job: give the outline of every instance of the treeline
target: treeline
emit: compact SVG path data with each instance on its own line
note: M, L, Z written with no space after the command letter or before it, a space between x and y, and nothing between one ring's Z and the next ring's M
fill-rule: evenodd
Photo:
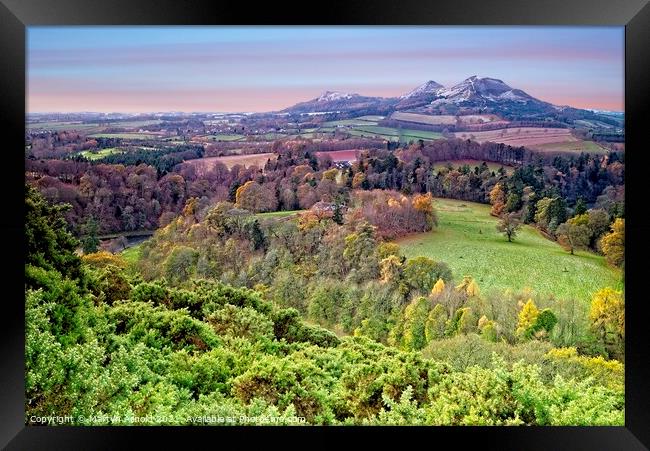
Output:
M590 205L597 203L614 216L623 216L624 178L623 156L613 152L606 156L588 155L540 155L519 147L457 139L415 144L394 152L379 149L360 151L359 159L346 170L336 170L330 157L316 155L313 144L301 141L288 142L276 145L277 159L269 161L263 168L236 165L229 169L221 163L214 163L209 170L200 171L193 165L181 164L165 175L160 169L142 164L138 166L53 160L26 160L26 178L40 188L48 199L74 205L67 217L76 229L91 216L98 220L102 234L165 225L190 197L205 198L211 202L226 200L235 203L237 190L248 182L255 182L250 193L263 194L250 209L254 212L307 209L319 201L332 202L338 196L346 197L352 189L374 190L395 190L404 194L429 193L437 197L446 197L488 203L490 191L500 182L509 186L507 195L516 194L518 209L526 187L535 192L536 198L560 196L570 208L580 199ZM487 165L455 168L435 168L436 162L463 159L498 162L505 164L524 163L510 175L505 171L490 171ZM159 160L170 167L176 160L165 160L170 154L161 156ZM127 154L109 156L117 161L130 158ZM199 151L187 150L189 156Z
M143 164L154 167L159 176L163 176L172 171L176 166L184 161L201 158L205 155L203 146L197 145L175 145L170 147L151 149L131 148L122 153L115 153L107 156L101 159L101 164L117 164L131 166L135 166ZM74 161L82 161L87 160L80 154L73 157Z

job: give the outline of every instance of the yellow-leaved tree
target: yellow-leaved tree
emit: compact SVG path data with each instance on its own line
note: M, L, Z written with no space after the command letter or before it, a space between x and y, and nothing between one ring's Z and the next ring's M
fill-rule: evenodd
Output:
M614 222L611 228L611 232L604 236L601 240L601 248L608 262L615 266L621 266L624 261L625 237L625 219L617 218Z
M431 295L436 296L442 293L445 289L445 284L443 279L439 278L435 284L434 285L431 291Z
M625 304L622 292L607 287L595 293L592 299L589 315L592 329L598 338L605 347L611 357L623 361L624 357L625 315Z
M520 336L524 336L529 329L534 325L539 315L539 310L536 305L532 299L528 299L522 308L518 316L518 323L516 333Z

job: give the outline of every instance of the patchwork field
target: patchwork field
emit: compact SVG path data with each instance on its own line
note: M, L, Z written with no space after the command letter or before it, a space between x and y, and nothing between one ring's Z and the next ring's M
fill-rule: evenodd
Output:
M200 173L203 171L207 171L213 167L216 162L220 162L227 166L229 169L238 164L246 167L256 165L262 169L268 160L269 159L275 159L277 156L273 153L260 153L262 154L240 155L233 155L217 157L209 157L200 159L188 160L183 164L190 164L196 166Z
M603 153L607 151L594 142L581 140L572 135L570 129L553 128L521 127L519 128L507 128L487 131L467 132L457 132L454 136L465 139L472 139L481 143L487 141L506 144L513 146L523 146L544 151L560 150L565 151Z
M621 289L621 271L608 266L603 257L587 252L578 252L572 256L556 243L545 238L535 229L524 225L513 243L509 243L505 237L496 231L497 219L489 215L490 206L462 201L443 199L436 199L434 203L438 214L439 225L434 231L410 236L397 240L404 255L411 257L422 255L447 263L452 270L455 280L460 281L465 274L474 277L483 293L498 293L508 289L516 291L528 288L541 295L552 295L561 299L573 298L587 301L595 291L607 286Z

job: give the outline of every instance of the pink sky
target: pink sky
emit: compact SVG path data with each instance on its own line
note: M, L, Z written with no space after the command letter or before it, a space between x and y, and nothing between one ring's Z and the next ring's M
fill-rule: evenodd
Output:
M111 111L134 112L161 111L262 111L277 110L316 97L327 89L384 97L398 96L431 79L448 87L472 75L497 78L538 98L558 105L623 111L623 27L29 27L27 111Z

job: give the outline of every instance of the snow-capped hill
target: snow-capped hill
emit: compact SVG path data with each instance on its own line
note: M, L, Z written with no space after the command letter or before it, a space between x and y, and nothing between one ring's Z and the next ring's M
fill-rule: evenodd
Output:
M341 100L348 100L354 97L358 97L360 95L356 94L345 93L336 91L326 91L319 97L317 99L318 102L325 102Z
M622 120L622 116L617 116L613 113L594 112L572 108L567 106L557 106L533 97L522 90L514 88L499 79L474 75L450 87L445 87L433 80L429 80L405 94L398 97L376 97L338 91L325 91L319 96L284 109L279 113L296 114L321 114L330 113L388 116L396 111L402 111L429 114L455 114L490 113L509 120L533 120L563 117L570 123L577 118L594 119L602 121Z
M425 95L435 95L442 89L444 89L444 86L432 80L429 80L406 94L399 97L402 99L406 99L418 96Z
M336 91L324 91L320 96L308 101L299 103L283 110L285 112L306 114L304 113L327 112L346 112L358 110L363 110L370 114L379 114L384 115L397 99L389 99L378 97L363 96L355 93L348 93Z
M498 102L502 101L519 102L539 101L521 90L512 88L501 80L487 77L483 78L473 76L452 87L443 89L438 92L440 98L435 100L433 104L452 103L477 102L481 103L490 102Z

